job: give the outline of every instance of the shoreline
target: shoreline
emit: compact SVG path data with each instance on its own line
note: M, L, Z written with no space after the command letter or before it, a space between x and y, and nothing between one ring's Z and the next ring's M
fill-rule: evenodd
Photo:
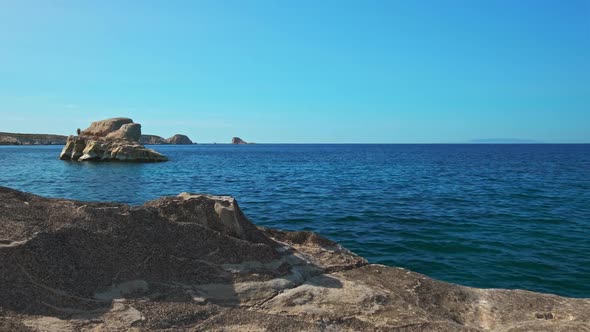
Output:
M524 331L535 329L560 331L583 330L590 322L590 300L582 298L571 298L520 290L480 289L443 282L405 269L372 264L339 245L312 232L289 232L260 227L250 222L232 197L182 193L177 196L162 197L138 206L104 202L98 203L49 198L0 187L0 200L6 208L0 219L0 260L8 273L2 275L2 283L13 287L2 289L0 308L0 328L5 321L16 326L43 328L49 323L65 331L98 324L115 329L138 327L143 330L158 330L163 322L193 312L204 313L182 322L184 328L215 329L240 326L255 329L314 331L327 328L360 330L391 329L407 326L434 331L478 331L499 330ZM63 314L66 309L81 312L74 316Z

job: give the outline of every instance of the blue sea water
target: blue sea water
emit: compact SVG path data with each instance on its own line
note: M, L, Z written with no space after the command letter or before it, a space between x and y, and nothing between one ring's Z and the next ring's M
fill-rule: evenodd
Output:
M338 242L372 262L403 267L446 281L478 287L517 288L576 297L590 297L590 145L239 145L157 146L153 147L170 157L170 162L147 164L65 162L58 160L60 146L0 146L0 185L47 196L93 201L113 201L137 204L165 195L175 195L183 191L232 195L237 198L246 215L258 225L289 230L312 230Z

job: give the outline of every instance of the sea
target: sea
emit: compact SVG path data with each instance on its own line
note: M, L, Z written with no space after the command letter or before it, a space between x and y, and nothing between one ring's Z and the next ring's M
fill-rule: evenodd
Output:
M151 146L169 157L171 161L162 163L81 163L57 160L62 146L0 146L0 185L45 196L90 201L111 201L138 205L161 196L187 192L234 196L247 217L257 225L288 230L311 230L337 242L374 263L406 268L440 280L474 287L523 289L575 297L590 297L590 145L548 144L406 144L349 144L266 144L246 145L201 144L186 146Z

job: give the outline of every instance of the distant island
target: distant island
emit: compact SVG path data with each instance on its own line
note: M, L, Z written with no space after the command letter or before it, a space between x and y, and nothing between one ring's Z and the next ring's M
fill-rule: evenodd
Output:
M198 144L192 141L188 136L180 134L176 134L168 139L164 139L163 137L155 135L141 135L139 143L143 144L150 145L164 145L168 144L175 145L185 145Z
M0 132L0 145L65 145L68 136L49 134L32 134L12 133Z
M66 135L46 134L33 134L0 132L0 145L65 145L68 138ZM146 135L142 134L138 143L148 145L165 145L163 144L179 145L198 144L192 141L188 136L180 134L176 134L170 138L166 139L156 135Z
M467 142L468 143L479 144L523 144L544 143L539 141L527 139L504 138L503 138L490 138L486 139L473 139Z
M238 137L234 137L233 136L231 144L232 143L233 144L251 144L247 142Z

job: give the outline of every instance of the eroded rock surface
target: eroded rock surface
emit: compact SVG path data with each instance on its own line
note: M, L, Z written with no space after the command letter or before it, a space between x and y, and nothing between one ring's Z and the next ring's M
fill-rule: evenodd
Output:
M167 157L157 152L142 145L139 141L141 138L141 125L133 122L130 118L115 118L93 122L90 127L81 132L79 136L69 136L59 158L62 160L85 161L123 161L152 162L167 161Z
M141 135L141 125L136 123L126 123L128 124L123 124L120 128L114 131L109 133L106 137L106 139L121 139L134 141L139 142Z
M111 133L116 131L124 125L133 123L133 119L122 117L114 118L97 121L91 123L91 125L80 133L81 136L104 137Z
M21 331L394 331L590 331L590 300L568 298L519 290L477 289L441 282L404 269L371 264L337 244L310 232L288 232L257 227L245 217L234 198L184 193L174 197L165 197L137 206L109 203L92 203L47 198L0 187L0 330Z

